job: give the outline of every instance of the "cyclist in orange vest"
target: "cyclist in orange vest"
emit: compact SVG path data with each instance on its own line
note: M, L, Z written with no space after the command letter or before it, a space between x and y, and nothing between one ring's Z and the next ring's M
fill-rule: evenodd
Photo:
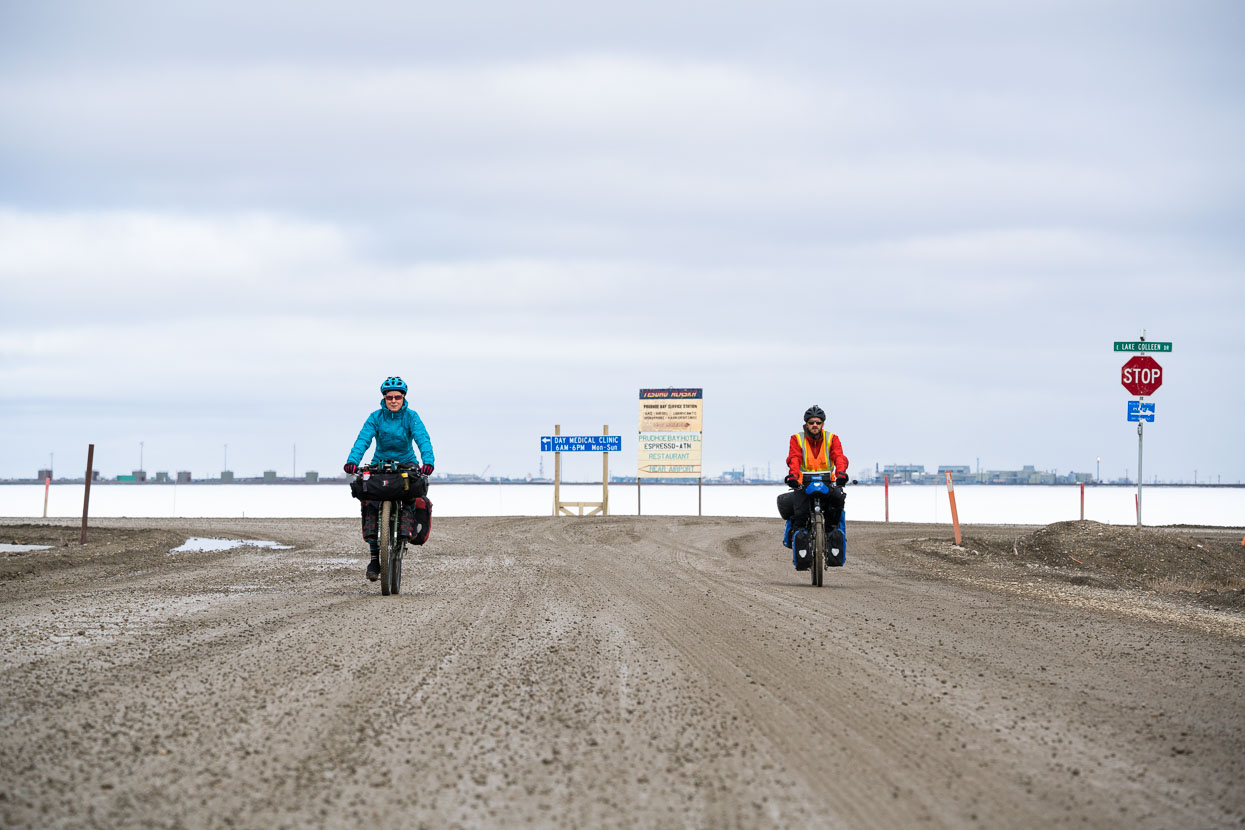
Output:
M796 568L801 569L798 545L793 545L793 536L806 527L810 509L808 497L803 489L802 474L808 472L834 472L835 483L841 488L848 480L847 470L849 462L843 452L839 436L824 431L826 413L819 405L813 405L804 412L804 427L802 432L791 435L787 460L788 474L783 481L794 491L779 497L779 514L789 520L784 543L794 548ZM834 513L826 517L827 527L837 527L843 507L842 489L836 502L832 499Z

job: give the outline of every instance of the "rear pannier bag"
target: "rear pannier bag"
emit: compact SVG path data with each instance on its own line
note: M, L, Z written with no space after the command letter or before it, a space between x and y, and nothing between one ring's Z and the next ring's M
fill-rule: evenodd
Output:
M352 494L357 499L371 501L396 501L409 502L427 494L427 481L415 473L399 472L374 472L366 477L362 476L355 479L350 485Z
M422 545L427 541L430 531L432 502L425 497L415 497L414 501L404 506L401 531L411 544Z

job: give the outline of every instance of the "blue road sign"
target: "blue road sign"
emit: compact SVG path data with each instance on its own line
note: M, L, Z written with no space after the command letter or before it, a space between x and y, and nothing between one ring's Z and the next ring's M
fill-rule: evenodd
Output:
M1142 421L1155 422L1155 403L1146 403L1134 400L1128 401L1127 418L1129 422L1138 422Z
M571 436L567 435L541 436L541 452L614 452L621 451L622 435Z

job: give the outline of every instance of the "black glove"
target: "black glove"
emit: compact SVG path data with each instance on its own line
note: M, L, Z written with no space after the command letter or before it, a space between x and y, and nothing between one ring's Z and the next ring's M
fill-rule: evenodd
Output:
M793 475L789 475L785 477L784 481L792 490L799 490L802 486L801 480Z
M433 473L434 469L434 465L430 464L423 464L420 469L421 474L425 476L429 476Z
M345 463L343 467L344 472L351 475L355 474L358 468L356 464L352 463Z
M838 473L835 477L835 484L841 487L847 484L849 479L848 475L845 473Z

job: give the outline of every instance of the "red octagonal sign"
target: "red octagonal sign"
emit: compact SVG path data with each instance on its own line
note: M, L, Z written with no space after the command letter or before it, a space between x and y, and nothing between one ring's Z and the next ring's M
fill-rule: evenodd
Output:
M1122 368L1121 383L1133 395L1141 397L1151 395L1162 385L1162 368L1154 359L1148 356L1141 355L1133 357L1126 362Z

